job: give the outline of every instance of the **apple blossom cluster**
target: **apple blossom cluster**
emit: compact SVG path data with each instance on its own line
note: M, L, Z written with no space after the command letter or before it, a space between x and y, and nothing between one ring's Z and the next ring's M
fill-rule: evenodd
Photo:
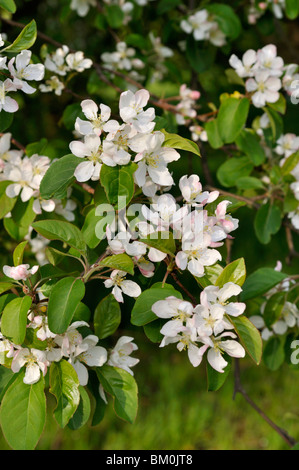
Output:
M118 42L116 45L116 50L113 52L105 52L101 54L101 57L104 67L110 71L111 71L112 76L114 71L122 71L128 72L128 75L133 79L141 81L144 80L145 77L141 75L138 71L143 69L145 65L143 61L136 57L136 51L133 47L128 47L125 42Z
M284 15L285 5L285 0L267 0L263 1L251 0L251 4L249 8L248 15L248 24L256 24L257 20L268 10L272 11L274 15L277 19L282 19Z
M189 89L185 83L180 86L179 94L180 100L176 107L178 112L175 117L178 125L189 125L189 131L191 132L192 140L196 142L200 140L203 141L208 141L207 133L202 126L198 125L196 122L197 113L196 108L196 102L201 96L199 91ZM195 121L190 125L191 120Z
M281 136L277 142L277 146L275 150L278 154L284 156L280 162L281 167L289 156L299 151L299 137L292 133L288 133ZM290 184L290 188L293 193L296 200L298 200L298 205L296 210L289 212L288 216L291 220L293 226L297 229L299 229L299 164L297 164L293 170L289 173L294 177L295 181Z
M228 301L231 297L239 295L242 290L241 287L231 282L227 282L222 288L215 286L208 286L202 291L199 304L195 306L188 302L172 296L153 304L152 310L157 317L167 321L160 331L163 336L160 348L175 343L179 351L187 350L189 360L194 367L199 366L202 361L204 355L207 351L207 362L218 372L222 374L228 363L222 355L225 353L232 357L241 358L245 357L245 351L242 345L236 340L237 336L231 332L234 328L230 321L230 317L237 317L244 313L246 306L244 303Z
M73 215L69 214L77 207L74 202L67 202L68 208L59 200L52 199L50 200L43 200L40 196L39 189L41 181L46 172L51 164L51 160L46 156L35 154L29 157L25 155L22 150L15 150L11 149L11 133L5 133L0 139L0 181L9 181L10 183L6 189L6 195L11 198L20 197L22 202L26 202L34 197L33 210L36 214L40 214L44 211L49 212L55 212L65 216L69 220L73 220Z
M292 155L299 151L299 137L292 133L287 133L281 135L277 141L274 150L275 154L280 157L279 164L282 167L288 158ZM261 142L267 155L271 158L272 154L271 149L268 147L264 138L264 130L270 126L270 122L268 116L265 114L260 117L260 127L257 132L262 138ZM299 164L298 164L290 171L290 175L294 177L294 181L290 183L290 189L296 199L299 201ZM299 229L299 202L298 203L298 207L294 210L288 213L288 217L291 221L292 225L297 229ZM263 180L266 184L270 183L269 177L265 176Z
M53 92L58 96L60 96L65 88L65 84L62 78L67 78L70 72L74 72L81 73L92 67L93 63L91 59L85 57L82 51L71 52L68 47L68 46L64 45L51 53L47 53L44 62L44 67L48 72L44 83L39 86L39 90L44 93Z
M211 42L214 46L221 47L226 44L226 39L225 35L220 28L217 21L215 19L214 15L209 13L207 9L201 9L187 18L181 21L180 26L183 31L188 34L192 34L196 41L203 41L205 40Z
M271 161L274 155L279 156L279 164L281 168L290 156L299 151L299 137L292 133L287 133L283 134L279 137L273 150L266 144L265 131L267 131L270 126L270 121L268 115L265 113L258 118L258 129L255 130L261 138L260 142L266 154ZM294 181L290 183L289 187L295 198L299 201L299 164L298 164L290 171L290 175L294 177ZM291 221L292 225L297 229L299 229L299 202L298 203L298 207L294 210L288 213L288 217ZM261 180L266 184L270 184L270 179L266 174Z
M251 94L251 99L254 106L258 108L262 108L268 103L276 103L279 99L280 95L280 91L286 88L283 75L286 73L287 69L282 58L277 55L277 49L275 45L270 44L257 51L250 49L244 53L241 60L234 54L230 57L229 62L231 66L241 78L247 78L245 85L246 91ZM285 82L290 79L288 77Z
M49 328L47 314L47 307L43 300L30 309L27 316L27 330L32 329L36 339L34 348L25 347L14 344L0 333L0 363L10 368L15 373L19 372L21 368L26 367L24 383L29 384L36 383L40 378L41 373L45 375L51 362L57 362L65 358L71 363L78 375L79 381L82 386L87 385L88 379L88 367L101 367L104 363L121 368L133 375L132 369L140 360L130 356L138 348L131 337L123 336L119 338L114 348L108 351L103 347L98 345L99 340L97 336L90 334L84 337L79 330L82 326L89 328L89 324L84 321L75 321L68 328L65 333L59 335L52 333ZM16 284L26 287L26 281L37 272L39 266L30 267L27 263L13 267L3 266L4 275L13 280ZM38 346L40 340L40 349Z
M186 123L185 119L192 119L196 118L197 113L195 108L196 102L200 97L200 92L198 91L189 89L186 84L182 84L179 91L180 101L176 107L178 114L176 114L176 120L179 125L183 125Z
M183 271L187 270L196 277L202 277L205 273L205 267L213 265L221 260L221 254L216 248L223 245L223 240L231 237L230 233L238 228L238 220L231 217L227 212L230 201L223 201L218 204L211 216L205 206L215 201L220 194L216 191L208 192L202 190L202 186L197 175L184 176L180 179L179 186L185 203L182 207L178 206L174 197L170 194L165 194L154 198L150 208L144 205L142 207L142 215L147 220L137 223L137 228L142 237L154 236L157 232L163 232L172 231L174 239L180 243L175 259L177 267ZM154 253L160 262L161 255ZM162 259L166 257L165 253ZM154 256L151 261L155 260Z
M164 63L165 59L169 58L173 56L173 52L170 48L163 45L160 37L156 37L153 32L149 32L149 38L151 42L153 49L151 57L154 67L153 73L150 81L157 81L162 80L164 76L168 71L168 70Z
M14 92L21 91L27 94L32 94L37 90L27 82L40 81L44 78L45 69L43 64L32 64L31 61L32 52L28 50L24 50L17 55L17 56L10 59L7 64L7 57L1 57L0 62L0 68L3 72L3 76L7 74L8 78L0 82L0 113L2 110L8 113L15 113L19 108L18 102L8 94Z
M64 334L58 335L51 332L48 325L48 321L46 313L47 307L42 305L29 312L27 328L28 330L32 329L36 338L34 349L20 345L15 345L0 333L0 363L10 368L14 373L18 373L22 368L25 368L24 383L30 385L39 381L41 374L45 376L49 367L52 362L58 362L64 358L73 366L78 376L80 385L85 386L88 382L88 367L101 367L106 363L115 367L121 368L133 375L132 367L138 363L139 359L130 356L132 352L138 349L137 345L132 342L133 338L125 336L120 337L115 346L112 350L108 351L103 347L98 345L99 341L98 337L92 334L83 337L79 330L81 327L89 328L89 323L82 321L77 321L71 324ZM17 266L13 274L15 279L21 277L17 274L23 267ZM25 271L23 279L26 279L27 274ZM40 340L40 350L38 347Z
M154 132L155 122L155 108L144 109L149 99L149 92L145 90L139 90L134 94L131 90L121 93L119 104L119 114L123 123L110 119L111 109L102 103L99 108L93 100L85 100L80 104L86 120L77 118L74 129L83 136L83 141L74 141L70 143L70 149L73 154L84 160L77 167L74 174L78 181L82 182L90 180L99 180L100 171L103 164L113 167L120 165L126 165L133 160L138 166L134 175L136 184L146 191L148 186L154 186L156 191L159 186L166 187L172 186L174 182L167 165L173 161L179 160L180 156L176 150L162 146L166 137L161 131ZM132 159L132 153L136 155Z
M281 284L272 289L264 295L265 299L260 308L260 315L254 315L249 318L252 322L261 332L262 339L267 340L274 335L283 335L295 327L299 327L299 311L295 303L285 300L284 304L281 310L279 318L269 327L267 327L263 316L264 314L267 301L271 298L271 296L279 292L285 293L287 294L296 281L286 278ZM279 260L275 268L276 271L281 271L282 265Z
M207 192L202 190L202 186L197 175L191 175L190 177L184 176L180 179L179 186L185 203L181 208L173 196L167 193L159 196L153 196L150 207L144 204L140 207L140 215L134 227L130 224L128 229L124 224L116 235L114 226L108 226L106 231L109 248L109 252L113 254L120 254L125 253L131 257L135 265L143 276L148 278L154 276L155 264L167 259L167 254L154 247L150 247L140 240L148 237L155 237L159 233L168 235L170 231L173 237L179 244L175 259L176 266L183 271L187 270L194 276L199 278L205 275L205 267L213 265L222 260L220 252L216 248L221 247L225 238L231 238L230 233L238 228L238 220L226 213L230 202L225 200L220 202L217 206L214 213L209 214L205 206L214 202L219 196L218 191ZM126 279L127 273L114 269L109 279L105 280L104 284L106 288L112 288L112 293L118 302L124 302L123 294L136 298L141 294L141 290L137 283Z

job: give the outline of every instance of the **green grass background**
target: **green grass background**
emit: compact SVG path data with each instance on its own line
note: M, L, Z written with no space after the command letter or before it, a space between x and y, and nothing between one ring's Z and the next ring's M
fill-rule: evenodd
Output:
M115 416L111 399L103 421L94 428L89 424L78 430L60 429L53 416L55 398L48 394L48 416L43 435L37 447L40 450L288 450L288 446L284 441L245 401L240 394L233 401L234 380L232 370L226 384L217 392L208 392L204 366L195 369L191 366L185 353L180 353L172 346L160 350L158 345L151 345L142 334L138 340L139 347L138 356L141 360L135 368L135 377L139 386L139 409L136 421L133 425L126 423ZM242 382L249 395L275 423L287 430L290 435L299 440L299 405L298 401L299 373L286 365L276 372L270 372L262 365L257 367L249 360L241 360ZM0 443L0 447L3 451L9 448L2 436Z

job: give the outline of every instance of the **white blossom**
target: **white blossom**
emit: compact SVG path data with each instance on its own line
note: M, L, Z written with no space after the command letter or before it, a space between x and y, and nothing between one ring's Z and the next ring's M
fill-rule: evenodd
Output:
M138 349L137 345L133 342L134 338L126 336L121 336L118 340L116 344L113 349L109 351L108 361L107 364L111 366L120 368L125 370L132 375L134 374L131 368L135 366L139 361L139 359L131 357L131 354Z
M25 366L26 369L25 374L23 381L26 384L32 384L37 383L40 379L40 373L45 377L49 363L46 356L46 352L41 350L36 349L20 348L15 354L13 358L11 366L11 370L15 373L17 373Z
M109 279L105 280L104 284L107 289L113 287L112 293L117 301L121 303L124 301L123 294L136 298L141 294L141 289L136 282L126 279L127 273L123 271L117 270L113 270Z
M22 91L27 94L32 94L37 90L28 84L27 81L40 81L44 78L45 68L43 64L30 64L32 52L28 50L23 50L21 53L11 59L8 64L8 68L10 73L13 77L13 82L16 87Z
M75 10L80 17L85 17L88 13L90 9L91 6L96 6L96 0L71 0L70 8L73 10Z

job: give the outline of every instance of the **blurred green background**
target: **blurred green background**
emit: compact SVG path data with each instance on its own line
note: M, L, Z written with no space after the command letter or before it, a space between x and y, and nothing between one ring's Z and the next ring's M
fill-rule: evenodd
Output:
M205 372L204 366L195 369L190 365L186 354L179 354L176 349L171 347L164 350L154 347L142 337L135 336L136 341L140 346L140 350L136 352L141 361L135 368L135 377L139 386L139 410L136 422L132 425L122 421L115 416L111 399L102 423L94 428L89 425L76 431L59 428L52 415L56 400L49 394L49 410L45 429L37 448L39 450L288 450L288 446L284 441L245 401L240 394L233 400L234 381L232 372L224 386L217 392L207 392ZM249 360L244 360L241 365L242 382L249 395L271 419L291 435L299 440L299 404L298 400L299 372L291 370L286 366L275 372L270 372L262 366L257 367ZM2 437L0 444L2 451L9 448Z
M196 369L191 366L185 353L179 354L174 345L160 350L159 345L150 343L142 331L129 329L129 303L120 334L132 335L140 348L134 355L141 360L134 370L139 389L139 412L134 426L123 422L115 416L111 399L102 423L93 428L88 425L77 431L59 428L53 417L55 398L48 394L49 411L45 431L36 449L43 450L147 450L247 450L251 449L272 450L288 449L287 443L238 395L233 401L234 380L232 371L224 386L217 392L208 392L204 364ZM14 19L25 24L35 17L38 29L64 44L76 49L84 50L87 56L99 62L101 53L114 48L113 37L97 27L101 24L91 15L82 20L69 9L69 0L17 1L18 12ZM276 372L269 371L262 365L257 368L249 358L241 362L242 382L249 395L271 419L299 441L299 372L285 365ZM72 127L66 127L62 119L63 112L68 105L81 102L65 92L60 98L52 95L21 96L20 112L26 119L15 118L11 131L16 139L25 145L45 137L49 141L46 154L56 158L69 153L68 145L73 138ZM287 63L298 59L298 22L289 22L276 29L277 24L269 14L259 27L245 28L242 37L224 54L218 55L216 63L198 77L204 91L203 102L212 101L217 102L220 93L235 91L227 81L223 69L228 67L228 57L233 51L239 55L250 47L255 48L274 41ZM277 260L282 260L284 272L298 273L298 260L294 260L292 266L287 266L285 260L288 252L283 228L272 240L271 244L266 246L260 244L255 237L253 226L254 212L250 209L242 207L234 216L240 219L240 227L236 232L231 254L232 260L244 256L248 273L262 266L274 267ZM117 97L114 91L103 86L96 75L86 72L70 82L70 88L79 93L87 94L99 103L104 102L109 105L117 112ZM147 15L135 26L142 34L144 25L161 35L170 47L177 47L177 38L171 30L171 20L165 25L165 17L157 21L151 18L151 12L147 9ZM190 83L191 72L178 64L179 75L173 74L171 81L150 86L156 95L165 96L176 95L181 83ZM176 179L187 172L197 173L203 178L201 163L198 157L183 156L181 160L172 167ZM213 175L226 157L223 152L206 149L210 168ZM298 107L290 105L285 132L298 132ZM6 249L1 256L1 265L8 263L6 251L11 251L11 240L1 231L2 244ZM97 304L105 290L99 286L92 290L91 303ZM18 29L3 24L2 30L12 39L19 33ZM33 51L37 56L43 43L39 38ZM237 6L242 18L242 1L228 2ZM4 450L10 448L1 436L0 449ZM195 283L190 279L189 287L194 293ZM299 250L298 236L294 239L295 247ZM125 28L120 34L125 38L128 32ZM222 252L225 259L225 247Z

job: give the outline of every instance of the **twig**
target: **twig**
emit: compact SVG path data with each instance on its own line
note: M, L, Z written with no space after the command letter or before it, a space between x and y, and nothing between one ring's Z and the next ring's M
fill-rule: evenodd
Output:
M93 188L86 183L84 183L76 181L77 184L79 185L86 191L90 194L94 195L95 191L94 188Z
M243 386L241 382L240 369L239 360L235 358L235 372L234 377L235 381L234 386L234 392L233 399L239 392L251 407L271 426L285 441L290 447L294 447L296 440L292 437L283 429L274 423L265 413L248 395Z
M295 257L299 258L299 253L295 250L293 241L291 228L288 226L285 227L286 234L286 238L289 250L289 252L288 256L286 260L287 264L290 265L293 258Z
M178 285L186 294L190 299L191 300L193 305L195 306L197 304L197 300L196 299L187 289L179 280L175 272L171 271L173 272L170 273L174 280Z
M265 197L265 195L257 196L250 199L236 194L225 191L221 189L210 186L207 186L206 190L207 189L213 191L217 191L221 194L225 196L232 197L236 199L247 203L247 204L252 206L257 209L261 206L254 201L256 201L260 199L264 199Z

